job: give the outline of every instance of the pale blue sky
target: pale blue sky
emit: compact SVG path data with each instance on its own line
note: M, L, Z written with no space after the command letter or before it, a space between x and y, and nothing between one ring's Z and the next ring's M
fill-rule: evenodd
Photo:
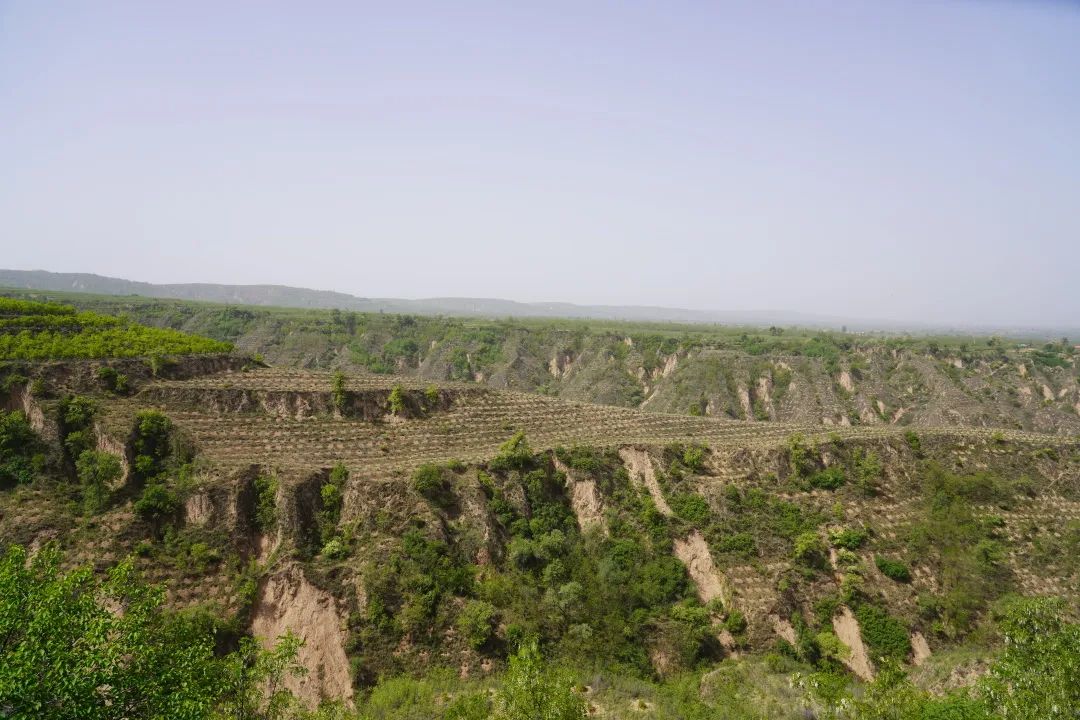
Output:
M782 309L884 319L957 322L1076 324L1080 304L1080 3L1025 0L770 2L388 2L384 3L54 2L0 0L0 267L90 272L157 282L273 282L377 296L476 296L725 309Z

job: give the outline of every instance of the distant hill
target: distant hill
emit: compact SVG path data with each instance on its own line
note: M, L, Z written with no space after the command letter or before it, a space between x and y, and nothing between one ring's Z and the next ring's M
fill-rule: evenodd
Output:
M745 324L777 324L834 327L852 323L843 319L781 311L732 312L641 306L580 305L554 302L526 303L494 298L427 298L423 299L365 298L344 293L278 285L241 285L201 283L155 284L84 273L57 273L45 271L0 270L0 286L51 291L70 291L114 295L125 295L268 306L353 310L357 311L486 317L554 317L667 322Z
M84 273L57 273L39 270L28 271L0 269L0 287L54 291L68 291L113 295L126 295L235 304L409 314L491 318L564 318L735 325L760 327L772 325L859 331L870 331L1002 334L1013 336L1054 337L1080 335L1080 329L1006 326L963 327L938 323L911 323L818 315L782 310L736 311L701 310L647 306L585 305L557 302L526 303L494 298L457 298L451 297L416 299L386 298L367 298L339 292L275 285L240 285L201 283L156 284Z

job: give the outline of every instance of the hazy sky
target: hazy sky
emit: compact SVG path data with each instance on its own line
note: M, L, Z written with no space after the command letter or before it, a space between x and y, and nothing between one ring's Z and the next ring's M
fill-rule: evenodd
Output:
M382 297L473 296L725 309L784 309L882 319L1075 325L1080 306L1080 3L1027 0L712 2L384 2L380 3L56 2L0 0L0 267L90 272L156 282L282 283Z

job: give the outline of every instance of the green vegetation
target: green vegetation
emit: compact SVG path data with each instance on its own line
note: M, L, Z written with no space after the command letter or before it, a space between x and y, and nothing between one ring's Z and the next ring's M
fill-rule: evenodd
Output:
M868 532L863 528L859 527L857 528L844 528L830 534L830 540L833 546L839 548L853 551L862 546L868 537Z
M446 465L432 464L425 464L416 469L412 477L412 485L414 490L437 505L446 505L452 500L451 493L452 486L451 479L451 471Z
M278 481L275 474L260 474L253 480L253 486L255 493L255 509L254 518L256 526L264 533L271 532L277 523L277 503L276 498L278 490Z
M335 558L344 554L345 550L345 544L343 540L336 537L342 509L344 488L349 476L347 468L342 463L337 463L331 470L326 479L320 486L320 509L316 520L319 530L319 539L323 554L331 558Z
M0 488L31 482L36 471L40 470L45 460L40 440L31 427L25 415L20 411L6 412L0 409Z
M898 582L906 583L911 581L911 573L907 566L902 562L884 557L880 555L875 555L875 566L887 577Z
M1000 538L1000 523L995 518L978 514L972 508L972 504L1001 501L1011 498L1014 492L1012 484L992 474L983 472L969 475L957 475L949 472L936 463L928 462L922 471L922 490L926 505L925 519L914 523L906 530L908 551L931 563L940 579L941 593L920 597L921 609L925 619L931 621L936 632L954 638L967 633L991 601L1005 593L1010 587L1011 574L1004 560L1004 550Z
M495 630L495 622L497 615L496 608L491 603L481 600L471 600L465 604L458 617L457 621L459 630L472 648L478 650L482 648L491 640Z
M388 397L388 406L392 415L401 415L404 411L406 406L404 394L404 391L401 385L397 384L392 387Z
M110 485L122 476L123 469L119 458L113 454L91 450L85 450L80 454L76 463L76 469L82 490L83 510L88 515L96 514L105 508L110 490Z
M347 402L346 379L344 373L335 370L331 378L331 397L333 406L339 413L344 410Z
M280 691L266 703L262 691L263 683L277 681L290 667L298 642L288 637L272 652L261 651L254 640L244 637L233 652L217 653L219 625L211 618L197 613L175 613L164 609L165 590L144 584L128 562L120 563L100 579L87 568L62 572L60 553L50 546L30 557L20 546L10 546L0 559L0 704L4 717L22 720L46 717L61 720L120 720L162 718L281 718L292 703L288 693Z
M510 666L497 699L494 717L498 720L533 720L540 717L546 720L584 720L586 713L586 703L572 691L573 676L566 672L546 667L541 658L536 641L522 644L518 652L510 661Z
M820 489L834 490L843 486L847 480L844 472L840 467L833 466L813 473L807 480L808 485L813 488Z
M863 639L873 656L896 662L902 661L911 651L908 629L899 621L877 606L867 603L860 603L855 609L855 616L859 623Z
M37 360L55 358L91 358L148 356L155 354L185 354L229 352L232 348L230 344L182 333L175 330L142 326L121 318L90 312L77 312L75 308L63 305L22 301L0 298L0 360Z
M994 425L1032 427L1033 418L1017 387L1024 382L1016 374L999 372L1003 366L1023 364L1034 375L1046 375L1052 389L1077 367L1073 347L1056 342L1036 348L999 338L906 336L870 333L834 333L798 328L759 329L724 326L590 320L449 318L326 310L239 306L145 298L5 291L21 298L55 298L85 311L121 316L157 328L196 333L222 342L237 343L277 365L298 365L315 356L332 367L360 366L371 372L422 376L431 381L454 380L490 382L497 377L517 389L620 406L640 406L649 394L649 411L726 415L737 419L795 420L800 410L787 397L793 384L835 394L841 402L833 417L861 423L855 399L870 401L869 411L889 422L909 423L929 410L943 410L949 398L928 392L934 373L958 387L971 383L978 392L966 391ZM1065 397L1046 402L1056 425L1077 428L1074 402ZM856 391L837 390L838 375L845 367L853 379ZM573 367L569 373L546 371L553 358ZM917 368L928 355L934 358L932 371ZM743 407L741 392L747 393L748 407ZM172 350L150 349L159 355Z

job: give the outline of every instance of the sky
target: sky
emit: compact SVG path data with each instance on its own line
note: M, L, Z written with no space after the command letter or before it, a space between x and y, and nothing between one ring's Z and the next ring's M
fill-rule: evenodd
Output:
M562 2L148 2L0 0L0 267L93 273L153 282L278 283L380 297L459 296L728 310L781 310L897 321L1076 326L1080 307L1080 2L1024 0L811 0L735 2Z

